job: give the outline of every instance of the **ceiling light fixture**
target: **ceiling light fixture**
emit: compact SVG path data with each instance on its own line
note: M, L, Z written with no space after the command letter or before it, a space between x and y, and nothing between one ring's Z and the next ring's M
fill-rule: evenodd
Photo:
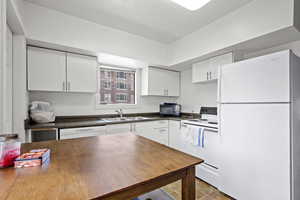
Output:
M197 10L205 5L211 1L212 0L170 0L177 4L189 10L193 11Z

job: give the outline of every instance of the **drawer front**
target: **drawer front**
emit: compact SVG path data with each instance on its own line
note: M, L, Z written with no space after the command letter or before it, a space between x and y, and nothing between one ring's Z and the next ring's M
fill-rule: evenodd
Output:
M95 136L104 135L105 133L106 128L104 126L102 127L92 127L82 128L66 129L62 129L60 132L60 138L61 140L64 139L78 138L85 137Z
M168 120L157 120L159 121L154 121L152 122L154 127L159 128L168 128Z
M154 128L155 132L154 130L154 134L167 135L168 133L168 128Z
M136 123L137 128L138 127L142 127L147 128L145 127L149 128L147 127L154 128L168 128L169 124L168 126L168 120L159 120L155 121L145 122L140 122Z
M91 132L87 133L78 133L74 134L76 133L72 134L61 134L60 137L61 140L66 139L79 138L86 137L99 136L100 134L96 132Z
M219 187L219 177L218 170L212 167L208 166L204 164L201 164L196 166L196 177L197 177L212 185L217 188Z
M102 127L90 127L82 128L66 129L61 129L60 131L61 135L64 134L62 135L66 135L81 134L93 132L101 134L105 133L106 127L104 126L100 126Z
M106 134L113 134L126 133L130 133L131 131L131 124L117 124L115 125L107 125L106 128Z

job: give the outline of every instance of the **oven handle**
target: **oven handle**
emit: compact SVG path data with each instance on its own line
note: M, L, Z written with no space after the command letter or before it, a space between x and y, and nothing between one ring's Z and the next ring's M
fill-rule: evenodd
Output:
M182 123L182 125L181 126L186 128L188 126L195 126L204 127L204 131L207 131L205 130L214 132L218 133L218 130L213 128L210 128L203 126L192 124L186 123Z

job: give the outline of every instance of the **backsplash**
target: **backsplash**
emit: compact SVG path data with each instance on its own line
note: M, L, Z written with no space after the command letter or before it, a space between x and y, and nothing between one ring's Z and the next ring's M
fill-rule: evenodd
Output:
M147 96L145 97L141 96L136 106L129 106L124 105L116 106L117 108L105 108L105 106L102 108L96 108L96 98L94 94L65 93L40 92L29 92L29 102L36 101L45 101L49 102L53 105L55 112L56 116L81 115L89 115L112 114L116 114L115 110L118 108L123 108L124 113L131 113L154 112L159 112L159 104L162 102L176 102L178 98L162 97L153 97Z

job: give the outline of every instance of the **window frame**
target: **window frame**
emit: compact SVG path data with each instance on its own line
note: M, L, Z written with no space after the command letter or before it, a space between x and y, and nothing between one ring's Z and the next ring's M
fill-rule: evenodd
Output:
M100 110L111 109L123 108L130 109L134 109L138 108L139 104L139 94L138 89L139 91L140 87L138 84L140 77L140 72L135 68L131 68L119 66L115 66L104 64L98 64L97 69L97 74L101 67L102 68L115 70L118 70L126 72L126 71L135 73L134 88L135 92L134 93L135 103L133 104L120 103L112 104L100 104L99 102L100 94L101 80L99 85L99 80L97 80L97 87L98 87L95 99L95 105L96 109L102 109ZM115 80L125 80L122 78L118 78ZM120 90L128 90L126 89L117 89ZM118 92L121 93L123 92Z

